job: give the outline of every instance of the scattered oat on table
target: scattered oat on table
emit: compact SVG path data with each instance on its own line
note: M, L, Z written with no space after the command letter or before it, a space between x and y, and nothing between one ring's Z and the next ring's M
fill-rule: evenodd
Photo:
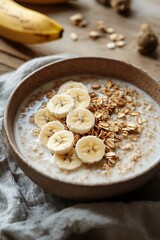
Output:
M106 46L108 47L106 48L113 50L111 49L115 49L116 45L114 42L108 42Z
M123 47L126 45L125 40L124 42L125 37L124 35L120 33L116 33L114 28L110 27L107 27L107 26L103 20L99 20L96 22L96 26L98 31L94 30L90 31L89 33L89 37L93 40L95 40L101 37L109 36L108 37L111 41L107 43L107 48L110 49L114 49L117 47ZM86 21L81 13L77 13L73 15L70 18L71 23L75 26L84 27L87 25L87 21ZM70 38L72 41L76 41L78 40L78 36L77 34L73 32L74 33L70 33Z
M115 32L114 28L110 27L107 28L107 33L110 34L114 33Z
M121 40L123 41L118 41L115 43L117 47L122 47L126 45L125 41Z
M107 33L107 28L105 23L103 22L105 21L99 20L98 20L96 24L97 25L97 29L101 32L103 33Z
M78 39L78 35L75 33L70 33L70 39L73 41L77 41Z
M90 31L89 33L89 37L94 40L100 37L100 34L96 31Z
M76 26L83 27L85 27L87 25L87 21L86 21L81 13L77 13L73 15L70 17L70 19L71 23Z

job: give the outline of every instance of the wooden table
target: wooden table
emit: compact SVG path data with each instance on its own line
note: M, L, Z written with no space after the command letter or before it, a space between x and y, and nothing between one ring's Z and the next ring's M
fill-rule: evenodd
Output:
M75 53L81 56L101 56L111 58L121 59L134 64L148 72L158 79L160 75L160 46L155 55L151 57L141 56L136 50L135 38L138 30L143 23L150 23L159 37L160 35L160 0L154 0L150 1L146 0L132 0L132 9L131 13L127 18L116 13L113 9L105 7L99 4L94 0L79 0L71 3L58 6L45 6L45 7L26 5L28 7L41 12L53 18L64 26L65 30L63 38L57 41L42 44L30 45L23 45L5 40L0 37L0 73L2 73L14 70L26 61L35 57L66 52ZM108 27L112 27L119 33L123 33L126 37L127 45L123 48L117 48L114 50L110 50L106 48L106 44L109 40L107 36L101 38L97 40L91 40L88 36L89 31L96 30L96 20L104 20ZM69 18L71 15L78 12L82 13L88 22L88 26L84 28L76 27L70 24ZM72 31L78 34L79 38L78 42L74 42L68 37Z

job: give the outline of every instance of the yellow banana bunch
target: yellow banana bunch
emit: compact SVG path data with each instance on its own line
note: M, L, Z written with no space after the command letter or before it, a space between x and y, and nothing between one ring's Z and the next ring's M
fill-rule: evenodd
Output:
M16 0L19 2L31 4L45 5L48 4L56 4L68 2L70 0Z
M12 0L0 0L0 35L6 38L17 42L33 44L36 43L40 43L54 40L58 39L62 37L63 29L63 27L56 22L54 21L50 18L42 14L32 10L26 8L18 4Z

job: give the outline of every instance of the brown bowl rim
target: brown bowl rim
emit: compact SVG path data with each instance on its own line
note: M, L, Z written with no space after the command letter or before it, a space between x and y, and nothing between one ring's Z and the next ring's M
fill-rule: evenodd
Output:
M58 64L61 62L66 62L71 61L82 60L83 62L83 59L88 60L88 61L92 59L97 60L105 60L114 62L122 64L128 66L128 67L137 70L135 71L139 71L144 75L149 78L154 82L159 85L160 85L160 83L154 77L135 65L126 62L122 60L102 57L72 57L74 58L56 60L55 62L52 62L45 65L37 69L31 73L26 76L15 88L10 95L8 100L6 106L4 113L4 128L6 137L9 144L9 146L14 153L14 154L18 156L21 161L23 162L30 168L34 171L46 178L49 178L50 180L71 185L82 186L89 187L108 186L129 182L144 175L148 173L154 169L159 166L160 168L160 155L157 160L154 161L154 163L144 170L140 172L130 176L127 176L122 179L113 181L109 181L100 183L89 183L91 184L85 183L79 183L75 182L73 183L66 181L61 180L57 178L51 177L51 176L41 172L26 161L24 160L25 158L20 152L17 147L12 140L8 126L8 110L9 106L13 100L14 99L14 95L16 92L27 79L38 72L43 70L43 69L47 68L52 65Z

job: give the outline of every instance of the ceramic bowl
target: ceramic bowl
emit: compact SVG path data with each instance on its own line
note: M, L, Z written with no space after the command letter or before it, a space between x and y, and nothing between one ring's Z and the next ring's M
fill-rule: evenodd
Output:
M137 174L135 172L134 176L126 178L125 180L120 179L114 183L107 182L104 184L98 184L92 185L88 184L82 185L83 184L68 183L55 179L54 176L52 178L40 172L27 163L17 147L14 136L13 125L16 113L22 101L35 89L41 85L57 78L73 75L85 74L102 75L123 80L127 82L130 82L147 92L159 105L160 103L160 84L148 74L132 65L121 61L109 59L88 57L89 58L75 58L67 60L64 60L49 64L32 73L23 80L12 93L8 101L4 117L4 125L6 137L11 151L19 166L30 179L49 192L65 198L81 200L92 200L115 196L135 189L150 180L160 169L160 158L146 169Z

